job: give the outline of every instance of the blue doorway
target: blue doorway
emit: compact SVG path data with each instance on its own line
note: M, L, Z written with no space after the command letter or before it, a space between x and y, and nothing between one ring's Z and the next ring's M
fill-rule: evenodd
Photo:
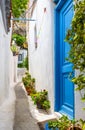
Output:
M70 49L70 45L64 41L66 34L67 31L70 26L72 20L73 14L73 5L72 0L67 1L65 0L60 0L57 5L55 9L55 42L54 47L55 55L54 53L55 59L55 111L58 111L63 114L67 114L69 117L73 118L74 116L74 85L71 81L71 78L73 74L74 73L72 69L72 64L65 59L68 57L68 53ZM71 77L70 76L71 74Z

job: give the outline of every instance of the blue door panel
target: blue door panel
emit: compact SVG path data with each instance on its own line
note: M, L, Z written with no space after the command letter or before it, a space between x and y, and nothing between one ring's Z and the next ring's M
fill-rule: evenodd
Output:
M73 68L72 70L73 65L69 63L70 64L64 64L62 67L62 71L63 73L68 72L68 73L73 72Z
M69 118L73 119L73 114L74 114L73 110L68 107L64 105L62 105L61 109L58 111L62 114L65 114L69 116Z
M64 106L65 106L65 107L64 111L68 112L67 111L69 107L69 113L73 114L70 112L73 110L74 100L73 95L74 97L73 93L74 94L73 84L69 78L69 74L72 73L73 69L72 71L72 67L73 65L66 60L66 59L68 55L68 53L70 49L70 45L64 41L66 34L67 30L70 26L73 14L73 8L72 3L68 5L68 3L65 3L60 12L60 96L61 94L60 98L60 102L61 102L60 106L60 110L62 110Z
M67 30L71 27L71 23L73 15L73 7L72 0L67 1L65 0L63 2L64 4L60 7L57 6L56 11L56 18L55 20L57 24L58 22L58 28L56 28L55 33L59 34L55 40L55 44L58 44L58 48L56 48L56 51L60 52L58 53L60 54L54 53L57 54L57 58L55 59L59 59L55 62L56 65L54 66L58 67L59 70L54 73L56 73L55 78L56 82L55 80L56 94L56 98L60 101L54 103L58 105L54 105L57 107L57 111L58 111L64 114L64 113L70 115L68 116L73 117L74 115L74 85L71 81L71 77L72 78L74 73L72 68L73 66L73 64L72 64L68 61L65 59L69 56L68 55L70 49L70 45L69 44L65 42L65 38ZM59 97L57 98L57 93ZM62 0L59 1L62 2Z
M64 74L63 79L63 85L64 83L63 88L63 104L69 107L69 108L73 108L73 102L74 104L72 96L73 90L73 84L70 80L69 78L68 80L68 74ZM70 82L71 82L71 83L70 84Z

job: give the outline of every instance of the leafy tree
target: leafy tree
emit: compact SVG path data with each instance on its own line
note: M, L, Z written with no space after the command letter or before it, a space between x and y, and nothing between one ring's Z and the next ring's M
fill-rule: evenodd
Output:
M26 7L28 0L12 0L12 11L13 17L15 17L19 18L21 15L22 14L23 14L26 9Z

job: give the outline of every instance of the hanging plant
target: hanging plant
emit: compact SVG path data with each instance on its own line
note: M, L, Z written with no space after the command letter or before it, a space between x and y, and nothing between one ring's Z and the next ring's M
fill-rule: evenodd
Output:
M84 102L85 100L85 0L74 0L75 5L74 6L74 16L72 20L71 27L72 28L67 31L66 40L65 38L66 42L68 42L70 44L71 48L69 54L68 60L73 63L74 67L73 65L73 69L75 69L79 71L79 74L72 79L72 80L77 86L76 90L79 90L82 94L81 93L81 98ZM83 90L83 94L82 92Z

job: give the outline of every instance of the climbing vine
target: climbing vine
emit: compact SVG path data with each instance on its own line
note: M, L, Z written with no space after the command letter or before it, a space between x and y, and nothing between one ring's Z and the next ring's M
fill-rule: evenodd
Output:
M74 67L73 65L73 69L76 69L78 72L77 76L76 74L75 76L72 80L77 86L76 90L79 90L81 94L81 97L82 101L85 101L85 0L74 0L75 5L74 6L74 17L73 17L71 25L71 30L70 28L67 32L66 39L65 38L66 42L68 42L70 44L71 48L69 54L68 60L73 63Z

